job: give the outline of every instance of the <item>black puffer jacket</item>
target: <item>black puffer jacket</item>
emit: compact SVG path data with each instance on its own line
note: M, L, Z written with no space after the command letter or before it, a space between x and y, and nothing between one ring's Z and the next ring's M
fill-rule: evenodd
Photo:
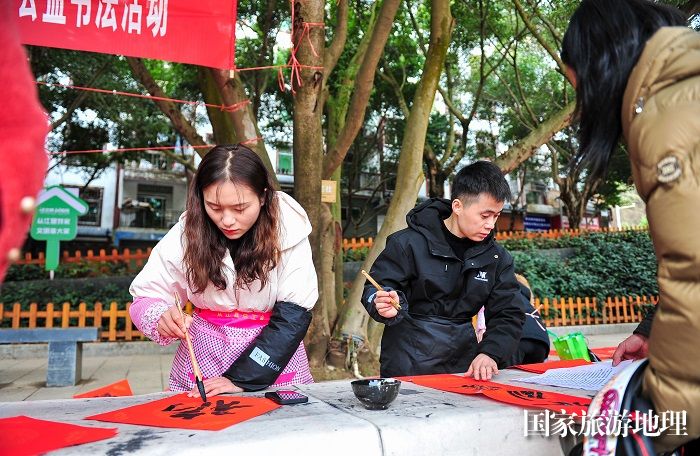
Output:
M372 318L386 325L382 339L380 360L382 376L392 376L465 372L478 352L487 354L502 367L516 349L522 330L524 315L519 304L520 297L511 255L493 239L493 235L466 251L463 259L457 258L445 239L440 223L451 214L450 201L443 199L431 199L410 211L407 216L408 227L388 237L386 247L374 263L370 273L378 283L399 293L402 309L396 317L387 320L378 314L373 302L376 290L369 282L365 284L362 302ZM471 319L485 305L486 335L481 344L477 344Z

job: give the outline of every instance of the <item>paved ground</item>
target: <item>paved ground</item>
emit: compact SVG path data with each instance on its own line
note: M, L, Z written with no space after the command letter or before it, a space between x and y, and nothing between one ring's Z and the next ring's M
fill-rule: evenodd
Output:
M135 395L162 391L166 388L173 355L173 347L161 348L147 341L115 344L87 344L83 357L82 380L77 386L46 388L45 383L46 377L47 359L45 346L24 346L16 347L4 346L0 354L0 402L57 399L67 399L76 394L98 388L125 378L127 378ZM632 332L625 327L625 332L591 335L586 336L590 348L608 347L615 346Z

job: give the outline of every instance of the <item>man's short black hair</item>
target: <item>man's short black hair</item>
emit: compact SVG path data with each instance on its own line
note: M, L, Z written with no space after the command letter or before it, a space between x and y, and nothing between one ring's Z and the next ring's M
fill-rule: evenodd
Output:
M492 163L487 161L478 161L461 169L455 176L452 182L451 189L451 196L452 200L459 199L465 204L469 204L482 193L488 194L498 201L503 202L511 199L511 192L508 183L499 167Z

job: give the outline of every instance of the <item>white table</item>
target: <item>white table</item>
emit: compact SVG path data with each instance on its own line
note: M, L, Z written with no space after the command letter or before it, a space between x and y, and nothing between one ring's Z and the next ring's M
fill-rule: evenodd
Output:
M309 396L309 403L282 407L272 412L219 431L200 431L160 428L83 420L84 417L162 398L171 393L158 393L129 397L13 402L0 403L0 417L26 415L36 418L95 427L117 427L119 432L115 438L63 449L50 454L73 455L107 454L114 456L133 454L166 455L194 454L263 455L287 456L298 455L364 456L381 455L457 455L464 456L482 454L528 456L562 455L559 437L524 436L524 409L500 403L478 395L462 395L439 391L403 381L399 396L387 410L378 411L366 410L353 395L349 380L297 386L298 390ZM534 386L511 381L532 374L516 370L504 370L494 381L530 387ZM590 398L590 392L543 386L537 388ZM253 396L262 396L262 393L246 393Z

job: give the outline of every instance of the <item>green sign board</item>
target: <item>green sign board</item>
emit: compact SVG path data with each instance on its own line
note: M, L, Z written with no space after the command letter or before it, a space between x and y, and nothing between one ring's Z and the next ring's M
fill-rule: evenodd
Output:
M60 186L53 186L44 190L38 197L38 202L31 228L30 234L33 239L47 241L45 269L53 271L58 267L60 248L60 242L74 239L77 234L77 221L78 217L87 213L88 209L87 203L66 190Z

